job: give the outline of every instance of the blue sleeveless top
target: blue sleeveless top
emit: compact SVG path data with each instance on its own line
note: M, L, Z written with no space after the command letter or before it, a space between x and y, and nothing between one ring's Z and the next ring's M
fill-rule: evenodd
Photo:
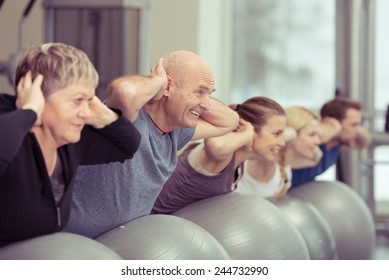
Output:
M296 187L310 181L313 181L316 176L321 174L325 171L336 162L339 156L340 152L340 145L338 145L329 150L328 151L325 144L321 144L320 147L323 153L323 155L321 159L317 165L313 167L300 169L292 169L292 184L291 188Z

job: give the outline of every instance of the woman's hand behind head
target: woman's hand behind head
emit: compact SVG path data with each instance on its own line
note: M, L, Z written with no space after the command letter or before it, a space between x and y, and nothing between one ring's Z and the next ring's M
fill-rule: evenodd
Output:
M43 76L39 75L32 81L31 71L28 71L26 75L20 80L17 86L17 92L16 107L19 109L29 109L34 111L37 115L36 121L33 125L41 125L41 118L44 110L45 104L45 99L41 87L43 80Z

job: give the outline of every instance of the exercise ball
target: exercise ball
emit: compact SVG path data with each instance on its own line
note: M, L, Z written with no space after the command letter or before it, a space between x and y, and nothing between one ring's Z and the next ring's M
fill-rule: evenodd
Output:
M283 196L285 197L269 200L272 202L282 210L299 230L308 248L310 259L315 260L332 260L337 259L337 254L336 250L335 239L327 222L317 209L312 204L290 196Z
M45 235L30 239L13 243L0 248L0 259L17 260L118 260L122 259L120 256L104 245L92 239L79 235L63 232L60 232L48 235Z
M199 226L183 218L167 215L153 215L143 216L105 233L96 238L96 240L106 245L116 252L125 259L154 260L229 260L230 258L228 254L221 244L208 232Z
M222 244L229 254L231 259L244 260L269 260L292 259L308 259L309 255L306 245L299 231L291 222L285 214L272 203L259 196L241 194L236 192L216 196L193 203L175 212L174 215L183 217L201 226L211 233Z
M328 181L311 181L289 191L288 195L304 200L313 204L325 219L330 227L335 239L337 254L339 259L371 259L375 245L375 224L371 213L365 202L362 199L352 188L342 182L336 181L332 182Z

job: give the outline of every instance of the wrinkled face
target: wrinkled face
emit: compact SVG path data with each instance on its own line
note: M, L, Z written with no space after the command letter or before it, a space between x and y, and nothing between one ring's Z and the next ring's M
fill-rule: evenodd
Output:
M184 76L182 83L179 86L174 80L174 76L169 98L170 104L170 109L172 116L176 122L176 126L181 127L196 127L199 116L205 111L209 110L210 106L210 95L215 89L215 85L213 76L209 68L205 67L192 67L191 69L183 70Z
M357 134L357 133L361 128L362 119L361 112L355 109L351 108L346 111L346 113L344 119L340 121L342 128L338 138L341 143L347 143L356 138Z
M279 116L275 115L270 117L265 125L263 126L261 130L257 135L254 140L253 147L253 151L259 156L269 161L273 161L277 159L278 154L281 148L285 146L285 142L283 136L283 132L286 127L286 116Z
M298 155L304 158L311 159L315 159L315 150L321 142L320 136L320 132L319 123L317 120L313 120L310 122L298 132L296 139L291 143L290 147L295 150Z
M86 121L86 118L90 116L90 112L89 103L95 94L95 88L89 85L79 84L73 84L52 93L45 99L45 108L42 117L42 126L44 131L48 131L56 143L58 147L66 144L79 142L81 133Z

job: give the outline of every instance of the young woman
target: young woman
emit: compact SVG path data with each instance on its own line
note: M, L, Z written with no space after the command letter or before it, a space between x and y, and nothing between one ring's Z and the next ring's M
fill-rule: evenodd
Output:
M115 161L123 161L132 157L138 148L140 140L140 134L127 118L105 106L95 95L95 90L98 80L98 74L84 52L68 45L57 43L51 43L26 49L21 58L16 75L16 96L0 94L0 246L26 239L59 231L64 228L69 218L74 176L79 164L97 164Z
M279 104L269 98L261 97L254 97L237 106L232 106L240 116L240 124L238 129L223 136L205 139L204 142L183 152L179 157L177 166L173 174L165 184L154 205L152 213L159 214L166 214L171 213L195 201L233 191L236 183L242 174L242 163L247 160L260 157L273 162L277 159L279 150L286 144L282 136L286 126L286 119L284 110Z
M289 137L286 145L279 154L277 160L273 161L260 157L246 161L244 164L245 173L239 183L236 191L247 194L256 194L266 198L271 197L280 197L286 194L291 185L292 168L299 168L316 165L322 155L320 148L321 139L319 119L317 115L303 107L299 106L294 106L286 109L287 125L289 131L295 131L295 137Z

